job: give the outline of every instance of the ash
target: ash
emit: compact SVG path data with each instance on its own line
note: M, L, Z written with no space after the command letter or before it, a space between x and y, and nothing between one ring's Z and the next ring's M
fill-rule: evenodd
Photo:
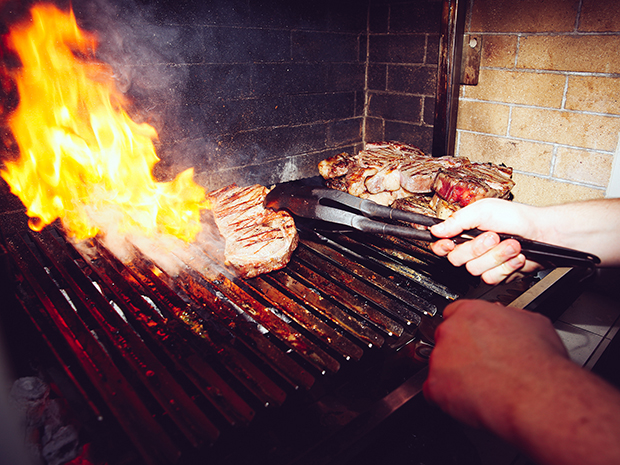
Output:
M50 386L37 377L24 377L16 380L13 384L10 394L10 402L19 415L24 433L24 444L32 464L61 465L77 457L81 451L78 428L70 422L65 403L62 399L50 397Z

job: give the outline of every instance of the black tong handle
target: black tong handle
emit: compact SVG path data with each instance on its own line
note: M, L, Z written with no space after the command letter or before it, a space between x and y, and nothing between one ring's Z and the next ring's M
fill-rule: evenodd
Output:
M521 246L521 252L528 259L543 264L552 264L556 266L575 266L592 267L600 263L600 259L595 255L572 249L531 240L519 236L506 234L498 234L501 240L512 239L517 240ZM357 229L371 233L392 235L430 242L442 239L434 235L428 230L379 222L363 217L358 217L353 222L352 226ZM451 238L457 244L464 243L485 232L478 229L471 229ZM435 218L427 217L439 221L432 222L435 224L443 221ZM398 219L395 214L393 219Z

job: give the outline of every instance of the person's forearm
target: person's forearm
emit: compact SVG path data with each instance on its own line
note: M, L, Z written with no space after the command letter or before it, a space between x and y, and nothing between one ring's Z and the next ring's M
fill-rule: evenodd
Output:
M534 224L534 231L532 239L585 251L597 255L602 261L602 266L620 266L620 199L606 199L604 200L596 200L539 208L533 216L531 228Z
M491 422L487 426L508 441L516 445L538 463L546 465L616 464L620 462L620 394L613 388L597 377L565 359L558 359L549 362L553 364L542 376L540 370L535 370L539 379L523 380L540 386L535 389L522 391L524 395L512 404L512 408L505 412L506 416L499 425Z

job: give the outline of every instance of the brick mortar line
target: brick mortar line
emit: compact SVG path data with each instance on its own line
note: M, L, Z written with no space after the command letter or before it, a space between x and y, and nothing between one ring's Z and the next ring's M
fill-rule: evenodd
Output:
M566 104L567 97L569 85L569 77L568 74L565 78L565 82L563 92L561 104L560 108L563 110L567 110L565 106Z
M553 146L554 148L563 148L584 151L592 153L602 154L614 156L615 150L610 151L564 144L556 142L551 142L506 135L502 135L487 133L465 129L457 129L457 132L461 132L466 133L497 138L506 140L541 144Z
M557 157L558 147L555 143L554 145L551 154L551 158L549 166L549 176L553 178L554 177L554 173L557 161Z
M497 101L476 99L469 97L461 97L458 101L464 101L482 103L486 103L498 105L504 105L517 108L522 108L540 110L544 110L577 114L581 115L598 116L613 118L620 118L620 114L601 113L584 110L573 110L562 108L539 106L516 103Z
M483 70L504 71L513 72L519 72L535 74L552 74L572 76L589 77L587 76L594 77L620 78L620 73L610 73L586 71L560 70L539 69L527 68L516 68L518 67L511 68L487 66L481 66L480 69Z
M554 37L571 36L575 37L590 36L620 36L620 31L552 31L530 32L521 32L517 31L509 32L504 32L478 31L472 30L467 33L474 35L505 36L530 37L543 37L547 36Z
M543 179L578 186L596 190L605 191L607 186L599 186L578 181L569 180L555 177L548 175L541 175L537 173L532 173L524 171L514 169L512 173L517 173L523 175L534 177L539 179Z
M577 33L579 31L579 27L581 22L581 17L583 4L583 0L579 0L579 2L577 8L577 14L576 14L574 30Z

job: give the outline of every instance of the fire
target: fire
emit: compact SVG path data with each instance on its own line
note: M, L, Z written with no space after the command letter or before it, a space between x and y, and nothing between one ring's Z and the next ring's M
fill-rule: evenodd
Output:
M200 210L207 207L204 189L193 182L193 169L186 170L171 182L155 182L151 172L158 159L155 149L156 131L150 124L133 122L126 110L129 103L121 92L116 89L111 67L94 59L97 43L95 36L79 29L73 12L65 13L50 5L38 5L31 10L32 20L12 28L5 40L7 46L15 51L21 60L22 67L10 73L17 86L20 100L17 108L10 116L9 125L19 148L20 156L16 161L7 161L1 175L26 206L30 227L37 231L59 218L68 234L78 240L106 233L110 224L121 234L137 233L149 236L158 233L167 233L187 241L192 241L200 230Z

